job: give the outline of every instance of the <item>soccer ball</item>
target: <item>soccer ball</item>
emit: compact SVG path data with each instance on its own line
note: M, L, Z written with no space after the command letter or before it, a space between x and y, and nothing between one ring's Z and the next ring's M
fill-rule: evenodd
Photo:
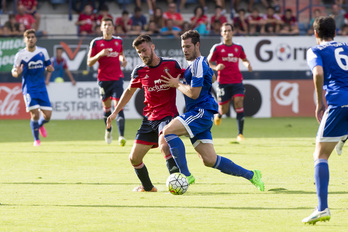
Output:
M167 178L166 185L168 189L168 191L174 195L180 195L184 194L187 190L189 186L189 185L188 181L185 175L180 173L173 173Z

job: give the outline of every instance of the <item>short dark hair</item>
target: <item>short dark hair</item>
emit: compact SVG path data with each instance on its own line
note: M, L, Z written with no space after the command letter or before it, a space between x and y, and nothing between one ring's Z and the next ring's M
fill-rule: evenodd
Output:
M198 31L194 30L189 30L187 31L183 34L181 36L181 40L185 40L191 38L192 42L194 45L198 42L200 42L200 35Z
M335 20L333 17L329 16L321 16L316 18L313 24L313 28L317 33L319 38L322 39L326 40L327 39L332 39L335 37L336 27Z
M234 27L232 23L231 23L226 22L222 24L221 28L226 26L230 26L232 31L234 31Z
M26 30L23 34L23 37L26 37L30 34L34 34L36 37L36 30L34 29L30 29Z
M110 21L112 24L113 26L114 24L112 18L111 18L107 16L106 16L104 17L103 17L101 21L104 22Z
M151 45L152 41L152 40L150 36L145 34L143 35L141 35L134 39L133 43L132 45L134 49L136 47L143 43L150 43Z

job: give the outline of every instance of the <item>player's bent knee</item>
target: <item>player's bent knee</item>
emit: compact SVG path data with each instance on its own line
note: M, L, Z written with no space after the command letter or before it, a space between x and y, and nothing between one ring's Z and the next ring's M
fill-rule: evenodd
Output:
M202 157L203 164L207 167L213 167L215 163L216 162L212 160L214 159L210 159L210 157L208 158L204 158Z

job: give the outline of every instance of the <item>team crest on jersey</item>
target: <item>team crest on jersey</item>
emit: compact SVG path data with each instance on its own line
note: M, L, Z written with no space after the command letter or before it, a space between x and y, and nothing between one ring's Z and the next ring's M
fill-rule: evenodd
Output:
M117 47L119 45L117 41L116 40L115 44Z
M238 48L235 48L235 52L238 52Z
M169 68L165 67L164 70L164 72L169 72Z

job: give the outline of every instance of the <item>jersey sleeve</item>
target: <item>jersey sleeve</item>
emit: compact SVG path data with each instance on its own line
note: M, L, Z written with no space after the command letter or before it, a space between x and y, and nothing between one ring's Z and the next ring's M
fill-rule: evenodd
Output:
M15 55L14 62L14 67L13 65L14 68L18 67L21 63L21 59L20 52L19 52Z
M246 55L243 47L241 46L240 45L241 48L240 59L244 60L245 58L246 60Z
M208 56L208 61L211 62L215 62L217 59L217 54L216 49L217 45L215 44L211 49Z
M323 63L321 57L318 55L313 51L313 48L309 48L307 51L307 63L310 69L313 70L314 67L319 66L323 66Z
M45 62L45 66L48 66L52 64L50 58L46 49L43 49L43 51Z
M200 57L193 62L191 72L192 70L192 76L191 87L201 87L203 86L204 78L204 66L207 65L204 61L203 57Z
M66 59L63 58L63 62L62 60L63 64L63 68L65 69L68 69L68 65Z
M91 53L91 57L94 57L96 54L95 43L95 39L91 41L90 45Z
M131 88L142 88L142 84L141 79L139 76L138 72L138 68L135 68L131 74L131 82L130 84Z

